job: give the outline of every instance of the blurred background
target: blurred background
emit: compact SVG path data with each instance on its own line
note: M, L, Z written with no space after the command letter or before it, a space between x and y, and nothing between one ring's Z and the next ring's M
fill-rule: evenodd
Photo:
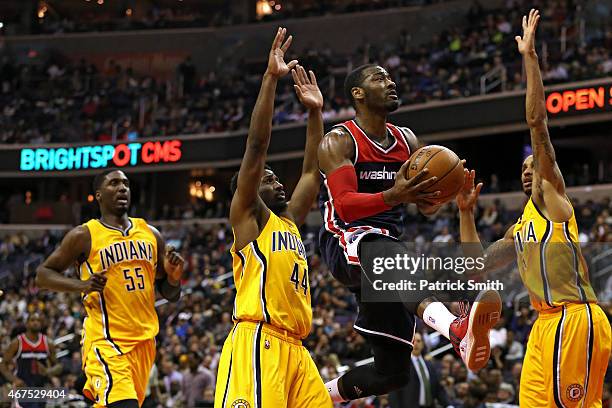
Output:
M524 118L524 75L514 36L520 33L520 19L532 6L540 9L542 18L537 41L547 96L550 132L581 231L581 243L590 243L591 278L606 312L612 312L612 204L612 141L610 131L612 120L612 0L452 0L232 0L3 0L0 4L0 346L5 351L10 341L23 330L27 312L42 311L45 332L55 341L64 372L48 381L73 389L81 368L79 344L83 313L79 297L41 292L33 284L34 270L72 227L98 215L91 184L93 174L106 167L121 167L132 181L132 215L148 219L187 259L184 297L176 304L157 303L161 326L148 406L178 407L205 406L213 399L217 366L221 345L232 326L233 284L229 251L233 237L227 221L230 179L243 155L249 121L275 28L281 23L295 38L289 55L316 72L325 100L326 130L355 114L342 91L344 78L351 69L371 61L386 67L395 82L403 105L389 120L412 129L423 143L445 145L459 154L484 184L477 222L483 241L496 241L517 218L527 197L520 191L521 163L530 152L530 138ZM467 372L445 341L419 326L425 347L447 399L438 399L439 406L472 407L516 405L524 347L535 315L512 267L518 288L505 306L505 316L492 334L493 351L490 366L477 375ZM318 257L317 236L322 219L315 207L302 232L308 250L315 321L306 343L326 380L371 356L363 339L351 329L356 308L350 293L334 280ZM299 177L305 139L305 113L294 94L290 77L279 83L269 161L290 193ZM417 242L451 242L458 239L458 217L453 203L429 220L407 207L405 239ZM400 407L386 396L353 402L350 407ZM193 358L206 381L196 389L184 377ZM603 395L609 407L611 391L608 377Z

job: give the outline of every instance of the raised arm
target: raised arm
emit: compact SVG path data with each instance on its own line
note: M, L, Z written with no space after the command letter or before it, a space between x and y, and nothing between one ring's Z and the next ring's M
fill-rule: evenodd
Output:
M59 292L77 292L88 293L92 291L103 291L107 279L104 271L97 271L86 281L75 278L65 277L62 273L72 265L79 264L85 262L88 258L91 245L91 236L88 228L83 226L78 226L67 233L60 245L36 270L36 286L43 289L47 289Z
M503 238L493 243L484 251L477 231L475 221L474 212L483 183L474 184L475 176L475 171L465 169L465 183L463 188L457 196L456 200L459 211L460 221L460 237L463 251L465 256L475 259L483 256L485 260L485 272L492 271L507 266L515 260L516 256L512 233L514 227L510 227Z
M258 193L260 182L264 172L264 167L271 135L275 93L278 79L287 74L298 62L294 60L288 63L284 62L284 55L293 40L291 35L284 41L287 29L279 28L277 32L270 51L267 69L263 76L261 88L252 113L248 134L246 150L239 171L237 183L237 189L232 199L230 210L230 219L236 235L236 242L246 243L256 238L268 217L270 211L260 198Z
M354 146L351 137L345 130L338 128L326 134L321 143L318 150L319 166L326 176L327 180L327 185L331 193L335 209L340 218L346 222L350 222L383 212L397 205L405 203L415 203L437 197L440 192L423 193L427 188L435 183L437 179L435 176L425 179L428 169L424 169L411 179L406 179L408 162L404 163L397 173L394 186L386 191L374 194L357 192L358 185L356 173L351 159L354 154Z
M560 218L568 218L571 214L571 207L565 197L565 184L560 170L557 164L554 149L550 139L547 123L547 114L545 102L545 95L538 58L535 47L535 35L540 17L539 12L533 8L528 15L523 17L523 37L516 36L519 51L523 57L527 80L526 103L526 118L530 131L533 154L534 178L532 196L538 205L546 207L561 207L551 209L557 214L561 213Z
M295 83L294 87L299 100L308 110L307 134L305 151L301 176L292 195L291 200L288 204L288 210L298 226L303 224L318 193L320 181L317 158L317 150L324 133L322 113L323 97L317 83L315 74L312 70L307 74L303 67L299 65L291 71Z

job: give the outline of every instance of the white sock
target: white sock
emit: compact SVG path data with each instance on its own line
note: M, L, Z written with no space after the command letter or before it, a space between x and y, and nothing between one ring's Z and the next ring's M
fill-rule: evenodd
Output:
M340 394L338 387L338 381L340 377L338 377L326 383L325 386L327 389L333 402L335 403L340 402L344 402L346 401Z
M431 302L425 309L423 313L423 321L429 326L444 336L449 340L449 334L450 326L457 317L450 312L442 302Z

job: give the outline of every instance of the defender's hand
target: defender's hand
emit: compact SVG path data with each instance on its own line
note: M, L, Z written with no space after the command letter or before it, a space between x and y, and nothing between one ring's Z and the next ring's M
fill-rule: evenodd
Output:
M301 103L309 110L322 109L323 105L323 96L317 84L317 81L314 73L311 69L309 72L309 77L306 73L305 69L298 64L291 72L295 83L294 88Z
M475 171L473 170L464 169L465 175L464 180L465 180L463 188L461 189L456 198L457 206L460 211L472 211L475 207L481 190L483 186L483 183L478 183L478 185L474 186L475 175Z
M523 30L523 34L522 39L520 36L516 36L515 39L516 40L519 52L523 55L532 54L536 54L535 47L535 35L540 17L539 11L535 9L531 9L528 16L523 16L522 24Z
M173 246L168 245L165 249L164 264L164 268L169 278L176 281L180 281L182 277L183 273L184 264L184 260L181 256L175 249Z
M292 42L292 38L291 34L283 44L286 35L287 29L279 27L275 38L273 42L271 50L269 54L268 66L266 72L268 74L278 78L285 75L298 64L298 60L293 60L288 63L284 61L285 54Z

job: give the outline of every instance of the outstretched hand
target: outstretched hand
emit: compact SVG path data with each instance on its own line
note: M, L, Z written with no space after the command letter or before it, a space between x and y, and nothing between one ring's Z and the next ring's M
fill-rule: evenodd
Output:
M478 183L478 185L475 185L475 171L471 170L465 169L464 185L457 195L456 200L459 211L469 211L474 209L476 205L480 192L483 186L483 183Z
M295 67L299 61L293 60L288 63L285 62L284 57L292 42L292 36L290 35L285 42L285 37L287 32L286 28L279 27L271 48L269 55L268 65L266 73L275 77L281 77L289 73L289 71Z
M294 82L294 88L301 103L309 110L322 109L323 105L323 96L317 84L316 76L311 69L307 75L305 70L302 66L298 65L291 71Z
M522 23L523 32L523 36L516 36L515 39L517 43L519 52L523 55L531 53L535 53L535 35L540 18L539 11L535 9L531 9L528 16L523 16Z

